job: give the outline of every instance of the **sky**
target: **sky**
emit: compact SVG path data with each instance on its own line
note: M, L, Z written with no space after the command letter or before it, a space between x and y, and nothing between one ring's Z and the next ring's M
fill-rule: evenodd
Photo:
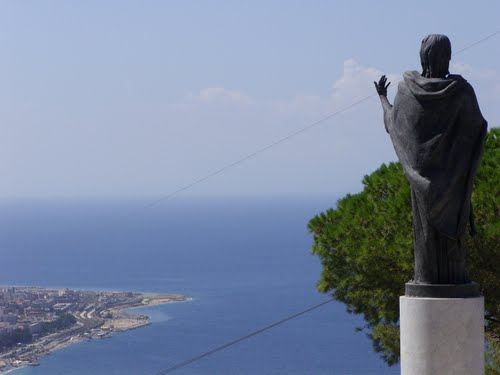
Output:
M373 81L386 73L394 83L405 70L420 70L419 49L422 38L431 32L449 35L455 52L499 30L499 1L271 1L112 1L0 1L0 197L163 197L374 93ZM359 192L363 176L397 158L384 128L377 96L375 96L180 193L184 195L249 195L342 194ZM483 114L490 126L500 126L500 34L453 56L451 72L462 74L475 89Z

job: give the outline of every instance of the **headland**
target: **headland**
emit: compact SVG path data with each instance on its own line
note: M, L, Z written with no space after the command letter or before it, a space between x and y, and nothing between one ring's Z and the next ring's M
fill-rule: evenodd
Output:
M132 292L84 291L23 286L0 286L0 375L25 366L37 366L40 358L56 350L83 340L102 339L107 338L112 333L138 328L150 324L150 319L147 315L137 314L125 310L135 307L147 306L186 301L190 298L176 294L153 294Z

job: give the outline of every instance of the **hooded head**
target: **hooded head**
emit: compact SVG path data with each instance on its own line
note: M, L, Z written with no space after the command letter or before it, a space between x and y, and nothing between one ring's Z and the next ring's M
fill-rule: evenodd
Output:
M429 78L445 78L449 73L449 62L451 58L451 43L447 36L439 34L432 34L425 37L422 41L420 53L421 63L423 71L422 72L422 76Z

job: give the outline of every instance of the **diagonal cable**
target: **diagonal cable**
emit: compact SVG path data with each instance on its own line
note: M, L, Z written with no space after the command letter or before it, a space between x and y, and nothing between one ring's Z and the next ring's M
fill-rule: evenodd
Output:
M167 200L177 194L184 191L217 175L224 171L244 162L245 161L254 157L259 154L264 152L318 125L366 101L377 94L371 94L351 104L316 121L302 128L266 145L247 155L200 178L180 188L149 203L140 208L140 210L150 208L163 201Z
M376 92L350 104L312 123L307 125L302 128L283 137L276 141L272 142L241 158L214 171L166 195L162 196L139 208L137 211L141 211L155 206L162 202L171 198L176 195L193 187L225 171L242 163L251 158L293 138L342 113L360 104L377 95ZM500 29L464 47L453 54L455 56L499 34L500 34Z
M497 31L490 34L481 39L478 40L466 46L454 53L452 53L452 55L456 55L462 53L462 52L471 48L493 37L499 34L500 34L500 30L497 30Z
M378 94L372 94L361 99L353 103L298 130L266 146L261 148L250 154L207 175L173 192L158 199L143 207L142 210L151 207L216 175L255 156L256 155L292 138L337 115L348 110ZM179 363L171 367L157 373L154 375L164 375L175 371L216 353L260 334L277 326L303 315L316 309L333 301L333 298L328 300L295 314L241 337L209 350L203 353ZM499 30L457 51L453 55L459 54L499 34Z
M335 300L332 298L309 308L300 312L287 317L269 325L248 334L207 351L201 354L179 363L171 367L157 373L154 375L163 375L167 374L184 367L194 362L198 361L215 353L223 350L234 345L260 334L277 326L308 313Z

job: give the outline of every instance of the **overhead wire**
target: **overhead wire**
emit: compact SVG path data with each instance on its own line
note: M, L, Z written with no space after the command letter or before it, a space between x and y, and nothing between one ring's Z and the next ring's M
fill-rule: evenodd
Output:
M189 189L207 180L256 156L305 132L345 112L378 95L377 93L373 93L358 100L305 126L296 131L295 131L252 152L231 163L221 167L207 174L202 177L152 201L140 207L137 211L140 211L154 207L160 203L169 199L176 195ZM453 54L453 56L457 55L493 37L500 34L500 29L462 48ZM392 85L392 89L396 85Z
M292 133L257 150L248 155L209 174L187 185L153 201L140 209L146 209L154 206L165 200L169 199L175 195L192 187L212 177L253 157L310 129L360 104L377 95L378 94L374 93L365 97L306 126ZM164 375L175 371L216 353L258 335L284 323L306 314L335 300L332 298L298 313L289 316L269 325L221 345L206 351L198 355L176 364L162 371L156 373L153 375ZM453 54L453 56L457 55L499 34L500 34L500 29L464 47Z
M225 349L229 347L251 338L275 327L294 319L321 307L335 300L332 298L323 302L306 309L302 311L286 317L282 319L250 333L246 335L206 351L198 355L157 373L154 375L163 375L167 374L184 367L192 363L200 360L215 353Z
M367 96L314 122L306 126L264 146L249 154L200 178L176 190L153 201L141 207L139 210L142 210L150 208L162 202L171 198L176 195L225 171L226 170L236 166L251 158L268 150L320 124L366 101L377 94L371 94Z

